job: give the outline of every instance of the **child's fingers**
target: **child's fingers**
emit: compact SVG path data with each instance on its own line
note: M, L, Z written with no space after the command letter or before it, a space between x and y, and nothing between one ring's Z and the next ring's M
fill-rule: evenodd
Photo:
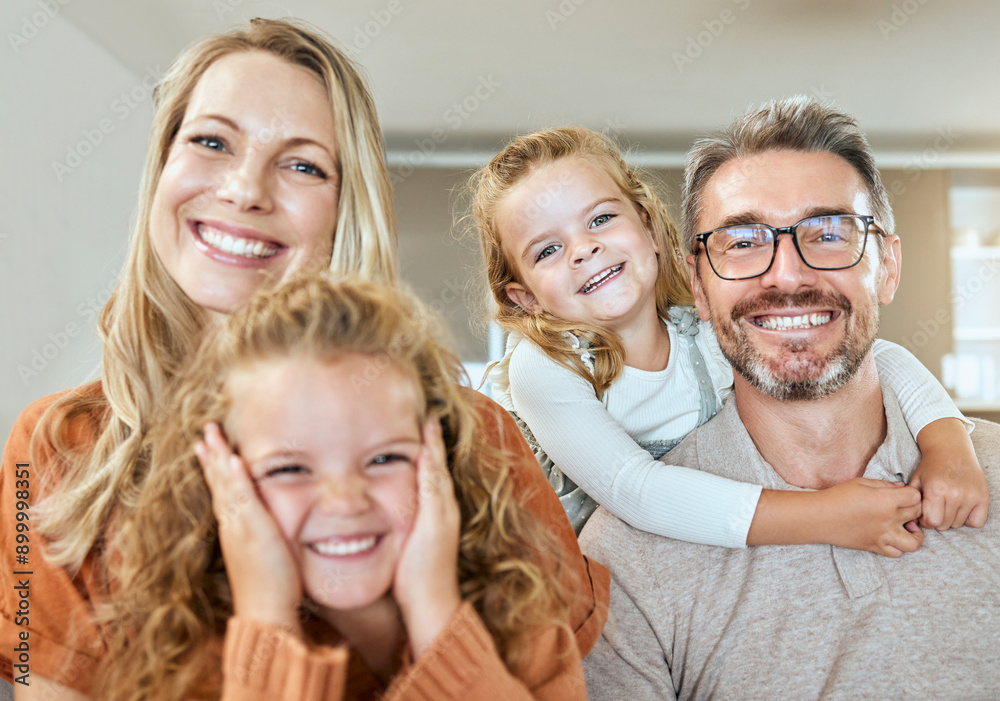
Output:
M955 489L949 489L946 485L940 484L935 487L927 487L923 489L924 514L920 522L922 526L942 530L960 526L964 523L974 505L959 491Z
M201 465L212 496L213 507L220 529L234 521L234 516L243 509L256 503L256 490L241 459L233 453L218 424L210 422L204 429L205 439L196 444L195 451Z
M921 507L922 499L920 492L916 489L910 486L899 486L898 483L891 483L876 480L875 482L889 486L894 490L890 496L895 502L899 508L910 507L914 507L918 509L918 513Z
M896 558L900 557L905 553L915 552L923 543L924 535L915 521L909 521L895 531L882 546L879 553L885 556Z
M892 495L897 503L896 521L899 525L893 528L882 543L879 552L888 557L901 557L904 553L915 552L923 543L923 533L917 525L915 520L920 518L922 510L921 496L919 492L911 486L899 487L899 483L882 483L896 488Z
M946 518L945 523L940 530L945 530L951 528L956 528L960 527L966 523L970 514L975 504L962 502L955 510L955 514L950 519Z
M195 451L201 464L210 488L214 490L223 490L229 481L228 476L230 465L229 459L233 454L232 449L222 434L221 429L217 423L211 422L204 427L204 439L196 444Z
M895 546L903 552L914 552L922 545L924 538L924 533L920 528L916 521L909 521L904 526L900 537Z
M897 515L898 523L906 523L920 518L922 514L922 501L920 492L912 486L896 487L892 495L895 498L897 506Z
M899 505L909 505L919 503L921 499L920 492L911 485L909 486L902 482L892 482L884 480L865 478L855 478L853 481L865 486L878 489L888 489L897 490L894 495Z
M980 528L984 526L987 518L989 507L988 502L978 504L972 509L964 522L964 525L976 528Z
M433 471L437 471L447 473L445 465L445 449L443 441L442 429L439 421L433 418L424 423L422 439L428 462L428 467Z
M973 501L962 485L947 483L939 480L925 490L925 501L930 500L935 510L933 516L937 517L931 526L940 530L945 530L962 525L973 505Z
M922 513L920 520L920 525L927 528L941 528L943 524L950 523L954 520L956 507L952 507L951 514L948 513L947 502L944 494L936 489L926 487L921 480L919 473L913 476L909 485L921 492Z
M216 423L209 423L203 428L204 438L195 444L194 451L199 461L209 487L214 494L217 489L221 489L225 481L224 476L228 458L231 453L228 444L220 445L221 437L221 431Z
M924 534L917 521L916 520L912 520L905 523L904 526L905 530L911 534L920 543L922 543L924 539Z
M915 505L911 505L907 504L901 505L898 509L897 517L901 523L913 521L921 517L922 509L922 504L918 501Z
M434 419L430 419L425 425L423 431L423 443L418 461L417 476L421 499L427 498L440 502L448 493L453 491L452 482L447 466L447 461L440 423Z
M413 532L422 533L418 540L423 548L432 541L438 544L448 543L447 547L451 548L451 542L458 533L460 522L460 510L455 496L453 482L447 466L447 455L442 436L442 431L439 421L431 419L424 426L422 436L422 445L417 461L418 510Z
M921 519L921 525L928 528L941 528L946 522L951 523L947 519L947 511L944 499L934 496L925 495L922 501L923 507L923 511ZM952 514L952 519L954 518L954 514Z
M855 478L854 481L865 486L875 488L896 488L906 486L901 482L892 482L881 480L861 477L863 478Z

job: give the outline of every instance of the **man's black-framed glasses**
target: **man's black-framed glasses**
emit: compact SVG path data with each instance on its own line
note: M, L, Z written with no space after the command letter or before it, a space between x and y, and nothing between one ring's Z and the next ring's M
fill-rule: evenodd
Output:
M721 278L727 280L743 280L763 276L770 268L775 258L777 237L781 234L790 234L801 259L808 267L819 270L839 270L856 266L863 257L869 231L884 235L869 215L838 214L804 218L793 226L777 228L762 224L739 224L720 228L697 235L695 239L703 245L713 271Z

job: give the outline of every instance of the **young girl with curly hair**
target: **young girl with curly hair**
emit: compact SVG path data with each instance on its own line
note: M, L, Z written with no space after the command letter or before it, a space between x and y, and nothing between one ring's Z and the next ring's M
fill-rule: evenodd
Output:
M484 440L479 418L458 384L462 366L437 340L443 335L436 321L400 292L367 282L334 283L318 275L294 280L270 294L260 295L209 338L181 380L169 420L155 430L150 470L128 520L109 542L119 556L111 571L117 592L105 619L116 624L99 698L122 700L219 697L217 643L224 638L221 694L223 699L360 699L384 692L386 699L585 699L580 657L567 620L565 594L555 573L559 544L515 497L506 457Z

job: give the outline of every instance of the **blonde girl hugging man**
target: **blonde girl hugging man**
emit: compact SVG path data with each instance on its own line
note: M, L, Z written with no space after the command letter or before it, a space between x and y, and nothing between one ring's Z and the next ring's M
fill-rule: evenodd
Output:
M757 544L825 543L895 556L917 549L923 539L915 520L928 527L982 526L989 496L960 412L931 374L907 350L882 340L874 344L878 372L900 400L910 429L923 451L923 462L909 486L858 478L832 488L808 493L766 490L658 461L689 431L713 417L732 389L733 373L708 324L698 323L676 231L660 200L606 137L583 128L564 128L518 137L472 178L472 217L480 238L498 324L509 333L506 354L488 375L496 399L515 415L578 532L599 504L640 530L693 542L733 547ZM834 315L777 320L806 327L837 322Z

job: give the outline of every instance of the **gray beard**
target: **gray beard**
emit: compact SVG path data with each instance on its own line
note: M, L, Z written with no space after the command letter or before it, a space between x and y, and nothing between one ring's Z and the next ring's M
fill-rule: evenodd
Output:
M831 395L841 389L854 377L873 345L878 329L877 300L868 300L863 308L854 309L847 298L838 293L823 293L812 290L791 295L770 292L739 302L728 319L711 310L712 322L723 354L737 372L759 391L779 401L813 400ZM810 344L792 340L783 346L781 360L773 360L763 357L751 342L740 324L740 320L758 310L788 308L797 306L828 306L842 311L847 329L844 339L827 357L818 357L810 352Z

